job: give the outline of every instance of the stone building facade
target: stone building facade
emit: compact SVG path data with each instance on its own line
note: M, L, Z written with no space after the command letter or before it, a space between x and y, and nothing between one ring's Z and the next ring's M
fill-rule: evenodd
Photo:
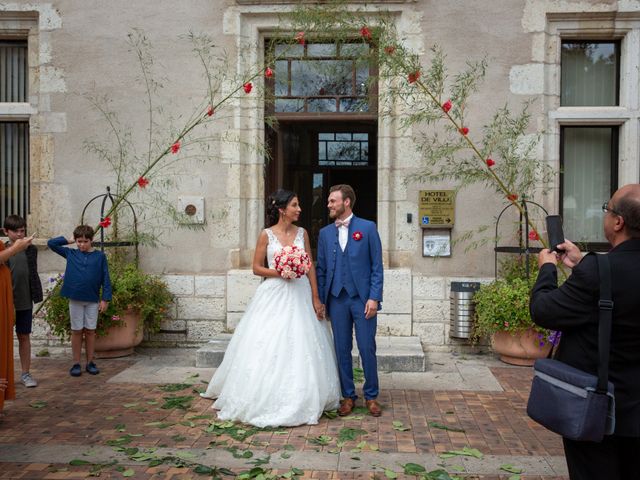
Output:
M449 348L460 343L449 338L449 293L452 280L486 281L494 277L494 255L492 243L468 250L454 240L483 225L492 225L505 203L494 194L476 186L458 192L450 257L425 257L418 207L421 190L451 190L455 184L410 181L422 162L414 144L420 132L401 129L398 121L362 111L354 115L316 110L315 115L296 117L283 111L276 141L280 152L269 165L259 147L270 137L264 122L264 97L257 94L234 99L212 131L237 141L211 143L207 162L186 163L185 175L167 197L177 205L184 196L200 199L206 222L201 230L174 229L163 236L161 246L141 249L144 269L164 276L176 298L171 318L154 340L168 345L197 343L235 327L260 280L252 275L250 267L255 242L264 224L264 200L268 190L279 183L297 189L304 206L327 194L328 183L352 179L363 201L356 213L376 220L382 240L385 266L385 300L379 318L379 334L417 336L431 348ZM228 67L238 78L263 61L265 42L296 2L245 0L199 0L139 2L75 2L71 0L31 1L16 0L0 4L0 43L7 52L18 43L26 50L25 69L27 93L22 98L0 97L0 125L20 124L27 127L28 154L21 160L26 179L17 188L28 193L27 215L30 229L37 232L43 281L64 266L45 246L47 237L70 233L78 221L83 204L114 181L108 168L83 148L83 141L104 135L104 124L86 102L85 94L109 95L113 109L130 125L133 142L145 146L146 113L136 60L125 41L132 28L142 29L154 47L155 63L163 74L162 108L176 117L189 115L197 101L206 94L201 69L180 37L190 31L207 33L228 56ZM442 2L429 0L354 1L352 6L373 16L382 11L389 13L405 43L428 61L430 45L441 45L452 72L464 67L466 60L486 57L489 64L486 79L470 106L469 124L478 130L497 108L533 100L531 135L541 132L538 154L559 173L547 196L537 199L548 211L563 214L571 233L596 246L604 240L594 226L600 221L595 210L618 186L640 180L640 1L630 0L497 0ZM348 175L336 165L321 164L317 152L324 135L369 135L367 173ZM35 336L46 340L46 327L39 325ZM591 80L569 76L570 71L584 72ZM18 207L6 203L2 215ZM316 162L314 167L300 167L305 161ZM310 137L315 143L302 149Z

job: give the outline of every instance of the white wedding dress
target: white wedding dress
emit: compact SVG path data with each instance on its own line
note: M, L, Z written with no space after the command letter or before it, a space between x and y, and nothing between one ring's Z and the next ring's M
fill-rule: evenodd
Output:
M266 279L261 283L233 335L221 364L213 376L203 398L217 398L214 404L219 419L240 421L260 427L316 424L323 411L338 408L340 389L331 331L327 320L318 321L314 311L309 280L306 275L298 279L288 280L272 277ZM283 248L271 229L265 229L269 239L267 251L269 268L274 268L273 256ZM304 230L299 227L293 244L304 250Z

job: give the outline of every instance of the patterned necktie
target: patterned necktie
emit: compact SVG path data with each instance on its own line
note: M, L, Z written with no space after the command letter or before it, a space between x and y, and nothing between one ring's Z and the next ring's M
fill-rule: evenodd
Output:
M339 228L342 226L348 228L350 223L350 219L346 219L348 220L336 220L335 223L336 227Z

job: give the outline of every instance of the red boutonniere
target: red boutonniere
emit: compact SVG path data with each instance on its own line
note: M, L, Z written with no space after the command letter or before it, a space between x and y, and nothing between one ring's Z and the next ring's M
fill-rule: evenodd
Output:
M358 231L357 231L352 234L353 241L360 241L363 237L363 236L362 232Z

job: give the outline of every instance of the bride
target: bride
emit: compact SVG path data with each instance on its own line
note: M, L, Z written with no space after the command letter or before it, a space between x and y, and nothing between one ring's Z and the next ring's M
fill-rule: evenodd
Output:
M323 320L324 308L319 298L313 262L307 275L294 279L283 279L274 268L274 256L286 246L294 245L310 254L310 245L307 231L293 224L299 219L301 210L296 193L279 189L267 199L268 228L262 231L257 242L253 264L253 274L266 278L260 285L235 331L226 351L223 361L213 376L203 398L218 398L213 405L219 419L240 421L260 427L316 424L323 411L337 408L340 391L334 350L328 323ZM264 265L265 255L268 260L268 269Z

